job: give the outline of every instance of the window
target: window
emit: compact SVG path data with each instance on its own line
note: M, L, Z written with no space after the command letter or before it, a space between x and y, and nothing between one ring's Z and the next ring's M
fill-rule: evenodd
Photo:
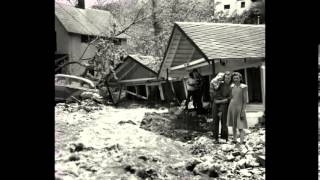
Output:
M121 40L119 39L114 39L113 41L114 45L121 45Z
M241 2L241 8L244 8L245 6L245 2Z
M88 43L92 41L95 37L93 36L85 35L81 35L81 42L84 43Z
M224 9L230 9L230 5L224 5Z

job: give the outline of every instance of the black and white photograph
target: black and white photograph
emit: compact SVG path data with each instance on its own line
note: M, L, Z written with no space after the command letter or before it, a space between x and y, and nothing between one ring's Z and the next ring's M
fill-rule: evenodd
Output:
M55 55L55 121L54 175L56 180L180 180L198 180L209 179L232 180L264 180L266 175L265 162L265 121L266 83L265 44L265 0L54 0Z

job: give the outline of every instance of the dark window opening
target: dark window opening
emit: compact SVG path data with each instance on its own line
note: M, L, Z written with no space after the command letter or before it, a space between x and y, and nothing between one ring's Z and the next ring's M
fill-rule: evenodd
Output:
M244 8L245 6L245 2L241 2L241 8Z
M224 5L224 9L230 9L230 5Z
M88 43L95 39L97 37L93 36L85 35L81 35L81 42L84 43Z
M137 87L138 93L139 95L146 96L146 90L145 85L138 85Z
M247 81L248 89L248 94L249 102L252 103L262 103L262 97L261 80L261 75L260 68L258 67L256 68L248 68L247 71L247 77L248 83Z
M114 45L121 45L121 40L119 39L114 39L113 41Z

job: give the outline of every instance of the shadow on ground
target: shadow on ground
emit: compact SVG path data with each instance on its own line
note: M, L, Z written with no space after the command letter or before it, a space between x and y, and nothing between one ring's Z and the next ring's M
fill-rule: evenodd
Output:
M177 115L166 113L146 113L142 121L141 120L140 128L157 133L166 137L168 137L174 140L178 140L184 142L192 140L199 136L205 136L210 137L212 133L211 134L212 123L207 122L206 116L202 115L197 115L192 111L188 112L184 111Z

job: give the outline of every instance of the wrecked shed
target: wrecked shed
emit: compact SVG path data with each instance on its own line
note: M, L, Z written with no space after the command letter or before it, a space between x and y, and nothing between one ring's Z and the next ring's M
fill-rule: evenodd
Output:
M127 96L132 96L136 97L140 99L149 100L165 100L164 94L164 90L162 85L165 81L157 80L158 72L160 67L161 59L156 57L150 56L145 56L137 54L135 55L129 55L125 58L123 63L117 66L115 73L118 79L116 80L113 76L109 76L108 79L109 85L113 87L118 87L126 92Z

